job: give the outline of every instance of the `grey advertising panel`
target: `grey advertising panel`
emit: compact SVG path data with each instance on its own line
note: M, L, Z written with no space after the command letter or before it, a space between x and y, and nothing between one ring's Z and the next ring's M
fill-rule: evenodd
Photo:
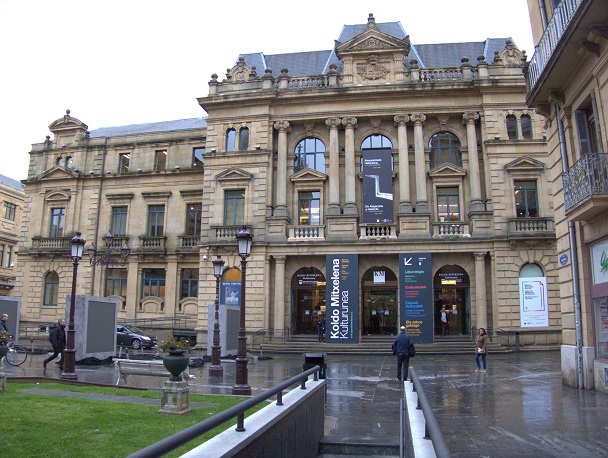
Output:
M115 341L116 325L116 304L112 302L89 301L87 311L86 354L105 352L115 352L116 340Z
M9 332L13 337L14 342L18 343L19 325L20 302L20 298L4 296L0 296L0 315L7 314L9 318L6 323Z
M392 157L391 150L382 149L384 150L364 150L362 157L363 189L363 223L388 223L393 222L393 203L392 180Z
M410 336L420 343L433 343L433 315L432 292L433 291L431 253L400 253L399 257L400 309L400 325L405 325Z
M326 341L334 343L359 343L359 326L358 322L359 310L358 292L359 288L358 275L358 256L353 254L347 255L335 255L326 255L327 284L326 289Z
M220 339L221 356L236 355L238 351L238 333L240 321L240 307L236 306L223 305L218 308L218 321L220 333L219 335ZM209 304L208 309L208 324L207 347L207 355L212 356L213 339L213 335L215 323L215 308L214 304Z

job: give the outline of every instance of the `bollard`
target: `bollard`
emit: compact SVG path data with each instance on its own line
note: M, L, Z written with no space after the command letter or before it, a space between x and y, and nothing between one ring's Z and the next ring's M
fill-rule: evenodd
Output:
M517 332L515 334L515 350L516 352L520 352L520 334L521 333Z

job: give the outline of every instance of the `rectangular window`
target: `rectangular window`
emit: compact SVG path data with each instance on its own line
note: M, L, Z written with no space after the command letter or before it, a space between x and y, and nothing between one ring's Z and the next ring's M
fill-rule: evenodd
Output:
M165 296L165 269L144 269L142 273L142 293L141 297L151 296L156 297L161 297L161 298Z
M112 207L112 214L111 227L110 231L113 236L120 237L126 237L126 227L128 207L124 206L118 207Z
M444 188L437 188L437 212L440 221L460 221L459 198L459 191L457 187L449 187Z
M195 147L197 148L193 148L193 152L192 165L193 168L200 168L204 166L204 160L205 148L203 147Z
M4 257L5 245L0 245L0 265L4 265L3 264Z
M159 237L164 235L164 227L165 205L150 205L148 211L147 236L157 236Z
M6 247L5 260L4 267L9 268L11 267L12 255L12 246L8 245Z
M594 299L596 330L596 358L608 358L608 297L600 297Z
M65 208L51 208L51 219L50 226L49 237L62 237L63 235L65 219Z
M45 278L44 287L43 302L42 306L57 306L58 302L58 294L59 278L56 272L49 272Z
M126 173L130 171L130 153L122 153L124 154L119 154L119 165L118 172L119 174Z
M320 192L299 192L299 225L320 225Z
M224 204L224 225L244 225L244 214L245 190L232 190L230 191L225 191Z
M167 160L167 150L159 150L155 152L155 157L154 172L158 172L166 170Z
M514 187L516 210L516 216L519 218L534 217L538 217L537 188L536 181L532 180L527 181L514 181Z
M16 205L12 203L8 202L4 202L4 218L9 220L14 221L16 216Z
M108 269L107 274L105 295L106 297L115 296L119 296L125 298L127 294L127 269Z
M199 235L200 233L201 222L202 212L202 204L187 204L186 225L186 230L185 235Z
M180 296L180 300L189 297L198 297L198 285L199 269L182 269L181 283Z

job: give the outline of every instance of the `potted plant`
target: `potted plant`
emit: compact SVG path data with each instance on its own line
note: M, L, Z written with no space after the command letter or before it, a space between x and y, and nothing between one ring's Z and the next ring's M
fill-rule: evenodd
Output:
M183 338L177 339L173 337L169 337L159 345L159 349L163 352L168 354L163 356L163 366L172 374L171 381L181 381L180 375L188 367L190 356L183 354L191 348L189 342Z
M8 343L12 341L12 336L6 331L2 330L1 332L0 330L0 359L5 356L8 352Z

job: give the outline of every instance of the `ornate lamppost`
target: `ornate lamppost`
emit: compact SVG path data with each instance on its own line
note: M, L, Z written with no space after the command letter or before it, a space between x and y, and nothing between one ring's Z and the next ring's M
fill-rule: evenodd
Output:
M251 395L251 388L248 384L248 364L245 322L246 312L246 293L245 289L247 256L250 257L252 236L249 232L246 227L243 227L236 236L238 245L238 251L241 258L241 289L240 294L241 298L240 309L240 323L238 339L238 351L236 361L236 383L233 387L232 392L233 395Z
M71 292L71 297L69 319L67 335L67 345L64 354L65 359L63 372L59 377L63 379L77 380L78 376L75 372L75 331L74 326L75 304L77 273L79 261L82 258L85 241L81 236L81 232L76 232L76 234L71 240L71 256L73 260L73 278Z
M121 247L121 255L123 260L121 261L113 257L112 250L114 237L109 231L104 238L106 246L105 250L101 255L95 248L94 244L91 242L87 248L87 253L89 257L90 265L98 265L107 267L112 266L124 266L127 262L130 252L130 250L125 241ZM105 291L105 286L102 286Z
M218 255L216 259L212 261L214 270L214 275L216 279L216 295L214 303L215 307L215 320L213 334L212 357L212 364L209 368L209 376L223 376L223 368L221 364L220 327L219 322L219 295L220 281L223 271L223 267L225 263L221 258L222 257Z

